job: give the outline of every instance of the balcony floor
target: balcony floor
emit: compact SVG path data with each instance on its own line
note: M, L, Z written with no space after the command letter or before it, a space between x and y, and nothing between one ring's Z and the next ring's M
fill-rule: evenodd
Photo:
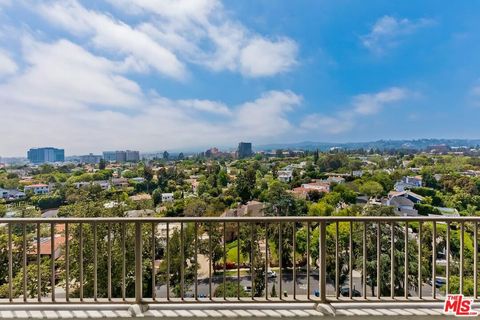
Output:
M315 319L320 316L324 319L370 319L374 317L380 319L393 316L397 319L411 319L413 315L417 319L445 319L442 309L443 303L333 303L329 305L322 305L317 308L314 303L292 303L270 304L261 303L239 304L228 303L220 304L186 304L172 304L152 305L144 312L137 312L128 305L97 304L83 305L70 304L66 305L45 304L39 305L30 304L26 305L0 305L0 319L98 319L105 318L128 319L134 316L143 317L149 319L186 319L205 318L228 319L278 318L291 319ZM479 309L480 305L476 304L474 308Z

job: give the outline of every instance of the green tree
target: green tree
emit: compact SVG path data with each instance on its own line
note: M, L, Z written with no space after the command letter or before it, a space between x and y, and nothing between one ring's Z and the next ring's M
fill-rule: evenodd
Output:
M256 184L256 174L255 170L251 167L244 171L241 171L238 175L236 181L236 191L241 199L242 203L245 203L252 199L254 191Z
M54 208L58 208L63 203L63 199L61 196L57 195L43 195L39 196L32 196L30 199L31 202L37 206L42 210Z
M152 197L153 203L155 207L162 203L162 193L161 189L157 188L152 193Z
M218 178L217 176L218 181L218 185L222 187L226 187L228 184L229 180L227 172L225 169L222 169L218 174Z
M309 205L308 208L308 215L311 216L330 216L334 213L335 209L334 207L324 202L317 202L319 203L314 203Z
M259 241L262 237L261 230L262 232L262 227L255 224L241 226L240 234L241 233L240 239L242 239L240 247L242 255L248 256L253 274L250 275L252 283L252 289L254 297L262 297L265 289L265 260L260 250Z
M317 148L314 153L313 160L314 163L317 164L319 160L319 151Z
M183 294L187 292L189 287L193 284L195 275L195 268L198 268L198 265L195 265L194 248L192 244L198 236L195 232L194 225L192 224L186 224L183 236L181 235L180 230L174 230L170 240L168 249L170 258L170 278L169 276L170 285L174 294L178 297L180 297L182 292L181 281L181 269L184 273L184 281ZM166 258L161 263L159 270L159 280L165 283L167 279L166 275L168 271ZM183 245L183 261L182 258L182 243Z
M28 298L36 298L38 295L38 283L37 279L38 273L38 268L36 264L29 264L26 268L26 276L29 281L27 281L26 292ZM50 259L44 258L40 265L41 285L40 292L43 297L52 290L51 280ZM23 294L23 267L16 272L12 282L12 297L17 298ZM0 285L0 298L9 298L9 283L7 282Z
M103 158L101 159L100 160L99 165L99 169L102 170L104 170L106 167L106 162Z
M207 203L203 200L199 198L189 198L185 200L184 215L188 217L200 217L205 216L207 209Z
M145 165L143 168L143 176L146 182L147 188L147 193L149 192L150 186L154 175L153 171L151 167Z
M213 295L218 298L223 297L237 297L239 293L239 297L247 297L250 295L242 288L244 287L240 286L240 290L238 292L238 287L236 282L226 282L225 289L225 296L224 293L224 288L223 283L216 287L216 288Z
M384 190L381 184L375 181L368 181L363 184L359 187L360 192L370 197L376 197L380 196L383 192Z

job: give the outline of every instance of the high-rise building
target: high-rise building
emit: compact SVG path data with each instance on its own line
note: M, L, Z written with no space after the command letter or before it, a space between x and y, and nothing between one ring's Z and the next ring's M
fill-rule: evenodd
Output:
M114 151L104 151L103 154L103 159L107 162L115 162L116 160L116 152Z
M50 163L59 162L64 162L65 160L64 149L59 149L51 147L45 147L43 148L31 148L27 153L27 157L30 162L34 164Z
M140 161L140 158L139 151L136 151L126 150L126 161L129 162L136 162Z
M98 164L102 158L102 156L100 155L95 155L91 153L88 155L83 155L79 157L81 163L92 164Z
M126 152L124 151L118 151L114 152L116 153L116 161L117 163L121 163L126 162Z
M136 162L140 161L140 158L139 151L134 151L129 150L125 151L107 151L103 152L103 157L105 161L110 162L115 162L119 163L128 162Z
M240 159L249 157L253 154L252 149L252 143L246 142L240 142L238 146L237 153L237 157Z

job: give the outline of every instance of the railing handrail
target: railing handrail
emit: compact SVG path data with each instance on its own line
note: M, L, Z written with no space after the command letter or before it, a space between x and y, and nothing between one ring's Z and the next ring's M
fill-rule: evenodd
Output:
M283 264L285 248L291 260L293 284L293 300L297 301L297 237L302 237L306 242L300 260L306 268L307 294L305 302L311 301L311 267L318 267L318 285L313 293L315 301L327 302L327 264L330 263L328 274L335 272L335 299L348 295L349 302L360 295L367 301L367 276L373 279L369 285L372 291L371 297L378 299L387 296L388 283L380 277L386 274L385 263L390 263L390 297L393 301L401 294L406 301L415 301L409 298L411 291L418 291L418 299L424 299L422 291L429 276L431 280L432 299L438 299L440 293L436 268L439 264L437 250L444 245L437 240L440 233L445 245L445 295L451 292L451 277L455 271L450 268L454 258L450 244L453 229L460 245L455 249L459 256L459 292L464 293L465 269L465 236L473 233L473 267L474 299L478 299L478 228L480 216L281 216L239 217L65 217L45 218L33 217L0 219L0 223L7 226L7 249L2 252L8 254L8 291L9 303L21 294L25 303L28 299L27 288L29 280L36 279L27 272L29 264L37 264L37 300L42 303L41 283L47 283L41 276L41 262L42 224L44 234L50 231L50 269L51 303L57 303L55 292L57 271L64 270L66 302L70 301L71 280L77 285L80 302L84 304L85 263L93 266L93 300L98 303L98 260L98 243L99 239L107 247L103 249L102 257L107 259L107 300L112 303L112 247L115 238L116 248L121 250L121 286L123 302L127 303L132 294L126 295L127 264L126 241L134 240L135 282L134 295L136 303L165 301L157 298L157 272L161 269L155 263L160 255L167 262L164 283L166 287L166 301L170 303L170 285L174 284L182 302L186 301L185 292L193 289L195 302L200 302L197 288L199 283L198 260L199 239L207 240L200 253L208 258L208 300L215 301L212 280L215 260L227 261L227 230L230 235L229 241L236 240L237 260L237 299L241 303L241 281L250 282L251 302L264 291L264 301L270 301L268 288L270 263L272 258L269 254L271 242L278 244L279 289L278 301L287 301L287 291L282 291L283 273L290 267ZM64 266L56 263L56 234L64 235L63 242L59 236L59 245L65 249ZM211 233L216 226L218 235L223 231L223 236L215 236L216 246L223 246L222 257L213 251ZM353 271L362 269L362 294L355 289ZM413 241L416 245L417 263L417 274L412 273L410 265ZM249 268L248 276L242 280L240 269L245 262L241 262L240 253L247 256ZM144 271L149 272L152 293L144 298ZM13 292L13 268L22 278L22 288L16 283L17 292ZM87 236L93 241L86 253L93 251L93 258L85 259L84 252ZM265 287L254 292L257 274L264 278ZM346 280L339 282L341 269L348 266L348 285L344 287ZM73 260L77 261L78 274L72 279L69 265ZM185 271L195 265L191 284L185 280ZM223 295L226 302L226 262L223 266ZM348 223L349 229L341 228L350 235L340 237L339 224ZM158 255L157 244L160 234L162 239L163 254ZM328 252L327 247L334 240L335 262L327 258L333 254L331 246ZM422 230L431 222L431 235L423 236ZM318 239L316 258L312 253L314 236ZM76 241L77 253L71 256L71 241ZM403 280L395 280L392 275L398 275L403 264ZM149 257L150 271L144 269L145 256ZM376 267L367 269L366 259L376 263ZM429 255L430 266L423 264L425 254ZM446 224L445 232L443 228L437 234L437 226L441 224ZM363 260L361 269L355 260L361 256ZM171 261L176 261L175 272L171 269ZM29 243L37 248L35 252L31 253ZM108 227L98 234L99 225ZM423 266L431 269L429 274L423 270ZM265 248L260 250L260 240L264 243ZM57 231L58 225L63 225L65 229ZM242 243L251 246L246 249L241 247ZM133 233L127 226L136 226ZM389 262L384 261L390 250ZM265 232L256 231L256 225ZM30 257L36 253L36 262ZM303 227L304 234L297 233ZM371 248L367 252L367 240ZM261 250L265 250L263 262ZM395 285L399 282L403 283L401 287ZM242 224L249 229L241 229ZM201 235L198 226L202 226ZM333 225L335 229L326 228Z
M141 222L145 223L149 222L162 223L213 222L317 222L321 221L328 222L384 222L388 221L411 222L471 222L480 222L480 216L462 216L458 217L444 216L384 216L263 216L261 217L79 217L45 218L0 218L0 223L60 223L69 222L73 223L106 222Z

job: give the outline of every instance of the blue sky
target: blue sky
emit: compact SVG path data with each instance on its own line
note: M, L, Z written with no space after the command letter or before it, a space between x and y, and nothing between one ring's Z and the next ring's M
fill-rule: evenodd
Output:
M68 155L126 148L148 151L230 146L245 140L258 144L279 142L318 141L334 142L413 138L480 138L477 124L480 114L480 31L479 4L473 1L424 1L415 3L403 1L300 1L140 0L62 1L0 0L0 133L2 137L0 156L21 155L30 147L48 145L64 147Z

